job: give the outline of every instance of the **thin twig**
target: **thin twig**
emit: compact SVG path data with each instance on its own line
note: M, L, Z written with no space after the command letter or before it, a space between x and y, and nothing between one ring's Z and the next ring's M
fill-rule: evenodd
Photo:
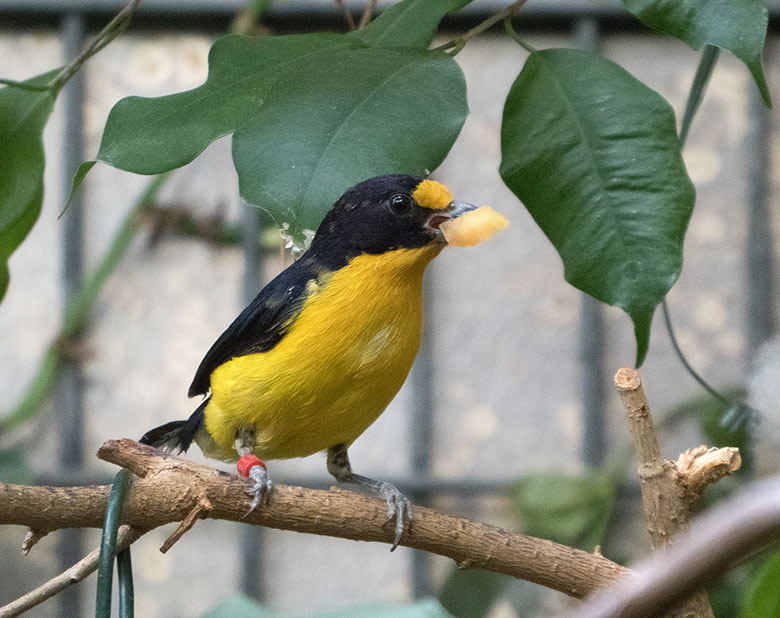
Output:
M674 464L663 459L649 407L638 373L634 369L624 368L616 373L615 382L628 417L639 463L639 474L643 505L643 513L653 548L657 549L666 546L673 536L687 530L690 504L682 499L682 492L675 479L676 471ZM706 591L699 591L684 602L675 615L693 618L714 618Z
M358 30L366 27L371 20L374 12L378 3L378 0L369 0L365 5L363 11L360 21L358 25Z
M52 90L57 91L77 72L86 61L101 50L128 27L133 14L141 0L131 0L117 14L79 54L60 71L50 84Z
M479 24L462 35L451 40L433 49L443 51L451 50L451 55L455 55L460 52L469 40L479 35L507 17L511 17L524 5L527 0L517 0L510 5Z
M193 509L170 536L166 540L160 548L160 553L165 553L187 532L193 528L198 519L202 518L207 516L208 512L212 510L213 506L211 502L206 497L202 497Z
M20 615L50 598L72 585L80 582L96 570L99 556L99 548L92 551L84 558L63 572L23 596L0 608L0 618L13 618ZM123 525L119 530L117 541L117 550L122 551L141 536L145 532Z
M348 30L352 31L356 29L356 23L351 11L344 1L345 0L334 0L335 4L342 9L347 24Z

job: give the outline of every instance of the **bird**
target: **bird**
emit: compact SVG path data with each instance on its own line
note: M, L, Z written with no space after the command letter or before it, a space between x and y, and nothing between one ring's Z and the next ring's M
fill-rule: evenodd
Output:
M423 310L423 274L426 267L447 245L439 226L477 208L469 203L455 201L447 187L435 180L402 174L389 174L368 179L348 189L326 213L306 252L267 284L212 345L198 367L188 393L190 397L206 396L188 419L169 422L145 433L140 442L172 452L185 453L194 441L208 458L237 462L238 472L253 480L251 511L267 500L273 486L264 460L304 457L324 450L327 454L327 470L338 482L355 484L382 496L386 500L388 524L395 520L393 551L413 518L410 500L392 484L353 473L347 449L382 413L404 384L420 346Z

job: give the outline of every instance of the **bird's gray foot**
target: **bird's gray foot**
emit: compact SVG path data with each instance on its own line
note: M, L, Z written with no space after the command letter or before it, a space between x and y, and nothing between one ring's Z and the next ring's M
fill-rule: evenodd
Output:
M347 447L343 444L338 444L328 449L327 460L328 471L339 481L345 483L353 483L377 493L386 499L387 507L387 524L395 519L395 535L391 551L395 550L399 544L404 531L408 528L413 518L411 501L392 484L388 482L379 481L353 473L351 467L347 453Z
M392 484L388 482L374 482L373 488L382 496L386 499L387 509L388 523L395 519L395 536L391 551L395 550L399 544L403 533L413 518L412 505L409 499Z
M264 502L267 502L269 494L273 486L265 465L260 459L253 455L242 455L239 460L237 466L239 474L245 476L254 481L254 486L246 492L252 494L253 498L247 515Z

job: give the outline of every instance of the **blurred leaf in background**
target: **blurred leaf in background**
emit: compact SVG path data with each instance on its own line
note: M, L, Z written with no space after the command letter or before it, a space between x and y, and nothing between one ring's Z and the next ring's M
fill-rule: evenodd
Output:
M56 91L43 89L60 70L56 70L27 80L18 86L8 85L0 88L0 301L6 292L10 278L7 261L32 228L40 212L44 193L43 178L45 159L43 145L43 132L52 110L56 97ZM40 88L33 91L25 87Z
M35 480L34 474L29 466L28 449L27 445L17 445L0 451L0 482L6 483L23 484L33 484Z
M741 618L777 618L780 614L780 551L769 557L759 569L748 588L745 595Z
M434 599L424 599L410 604L372 603L359 605L333 611L326 611L296 615L297 618L454 618ZM201 616L201 618L280 618L293 615L272 612L264 608L258 603L242 595L237 595L222 602Z
M553 472L542 472L525 475L515 485L513 492L513 501L516 514L524 533L576 547L590 552L603 543L615 505L618 483L615 475L600 469L580 476Z

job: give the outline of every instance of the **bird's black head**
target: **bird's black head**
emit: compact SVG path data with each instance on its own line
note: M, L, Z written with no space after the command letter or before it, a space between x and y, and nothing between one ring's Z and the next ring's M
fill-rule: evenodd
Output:
M316 234L311 249L319 254L335 252L348 259L364 253L378 254L397 249L416 248L432 243L445 243L438 226L444 221L456 217L475 207L454 201L449 191L438 182L407 175L384 175L364 181L347 190L326 215Z

